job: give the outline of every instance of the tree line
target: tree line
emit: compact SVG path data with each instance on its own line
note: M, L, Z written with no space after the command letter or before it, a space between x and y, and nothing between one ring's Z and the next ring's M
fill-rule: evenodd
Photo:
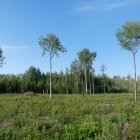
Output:
M50 93L50 83L49 85L50 79L50 73L45 73L41 72L39 68L34 68L36 67L31 66L25 73L17 75L9 74L4 75L0 75L0 93L23 93L27 91L32 91L37 93L48 94ZM52 76L52 93L57 94L82 94L86 93L85 78L84 72L79 66L79 70L77 72L77 60L74 60L72 63L70 68L66 68L65 72L62 71L58 73L53 71ZM115 76L111 78L106 74L102 75L102 73L99 75L95 75L91 70L87 75L87 94L106 93L122 93L133 92L134 86L133 88L133 83L134 79L129 75L126 77ZM139 92L140 90L140 77L137 83Z

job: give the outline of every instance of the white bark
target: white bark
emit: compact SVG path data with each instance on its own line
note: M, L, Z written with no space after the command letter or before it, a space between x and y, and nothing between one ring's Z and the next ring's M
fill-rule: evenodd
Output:
M85 67L85 80L86 92L87 94L87 77L86 68L86 64Z
M77 79L77 95L79 92L79 86L78 88L79 83Z
M91 90L91 81L90 74L90 70L89 72L89 84L90 88L89 86L90 91L90 95L92 91Z
M93 94L95 94L94 82L94 76L93 79Z
M135 54L133 54L134 64L134 86L135 98L135 102L137 99L137 86L136 73L136 65Z
M52 81L51 77L52 73L52 63L51 59L52 61L51 55L50 53L50 100L52 96Z

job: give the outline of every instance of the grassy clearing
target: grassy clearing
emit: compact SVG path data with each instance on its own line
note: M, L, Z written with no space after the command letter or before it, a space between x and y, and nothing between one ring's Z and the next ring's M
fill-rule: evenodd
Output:
M49 94L46 98L46 95L40 95L32 97L26 97L19 102L19 96L14 94L1 94L0 97L0 140L13 140L17 139L19 140L23 139L28 140L64 140L100 140L122 140L122 130L125 123L127 122L129 125L128 131L124 135L129 140L135 140L140 139L140 101L134 101L134 95L130 94L110 94L102 95L104 94L96 95L53 95L53 97L50 101ZM104 104L114 104L114 106L109 107Z

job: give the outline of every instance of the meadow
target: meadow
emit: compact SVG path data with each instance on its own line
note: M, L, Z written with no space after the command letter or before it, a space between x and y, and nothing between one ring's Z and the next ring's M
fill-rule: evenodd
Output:
M45 95L39 94L38 96L26 97L18 96L21 94L0 94L0 140L119 140L123 139L132 140L136 140L140 139L140 101L139 96L137 101L134 101L134 95L126 93L121 94L113 94L81 95L71 94L73 95L64 95L60 94L56 95L53 95L52 99L49 99L49 95ZM127 128L125 128L125 124L127 124Z

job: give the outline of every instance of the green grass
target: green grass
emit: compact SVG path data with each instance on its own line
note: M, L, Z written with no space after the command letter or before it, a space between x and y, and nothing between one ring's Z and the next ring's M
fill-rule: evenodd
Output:
M32 97L26 97L19 100L19 95L13 94L0 94L0 140L62 140L122 140L122 133L123 125L127 122L129 123L129 127L128 131L125 135L128 140L136 140L140 139L140 100L134 102L134 94L112 94L86 95L53 95L53 97L50 101L49 95L40 95ZM114 104L114 106L110 107L105 106L105 104Z

